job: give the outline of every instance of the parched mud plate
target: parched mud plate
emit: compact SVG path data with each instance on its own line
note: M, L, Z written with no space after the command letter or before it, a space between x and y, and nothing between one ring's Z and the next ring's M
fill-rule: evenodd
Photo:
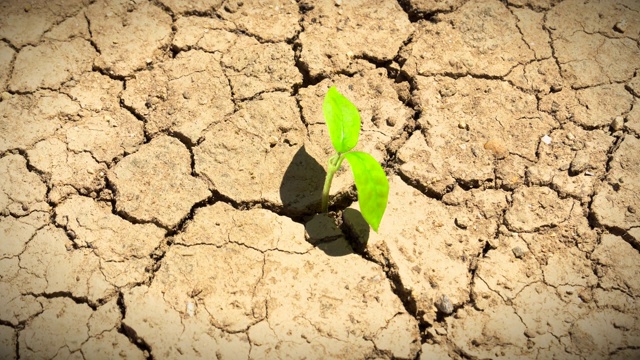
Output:
M0 11L0 359L10 359L640 359L640 3L636 0L316 0L3 0ZM363 129L357 149L371 153L384 166L390 181L389 204L378 233L372 232L359 214L356 191L347 163L333 181L331 214L318 214L327 161L332 151L321 109L326 90L334 85L360 108Z

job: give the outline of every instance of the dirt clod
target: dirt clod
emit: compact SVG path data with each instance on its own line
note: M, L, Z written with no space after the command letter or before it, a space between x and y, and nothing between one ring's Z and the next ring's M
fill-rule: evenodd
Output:
M508 156L509 152L507 148L504 143L500 140L496 139L490 139L490 140L486 142L483 146L485 150L489 150L490 151L495 155L497 159L503 159Z
M139 221L148 222L155 222L167 228L173 228L187 215L194 204L207 198L210 194L204 182L191 176L190 155L188 150L176 139L166 136L162 136L141 147L139 151L124 158L106 175L115 188L116 209Z

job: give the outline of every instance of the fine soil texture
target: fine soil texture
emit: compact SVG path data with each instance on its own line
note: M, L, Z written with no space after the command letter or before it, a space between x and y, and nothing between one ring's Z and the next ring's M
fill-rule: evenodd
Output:
M640 359L640 0L45 0L0 0L0 359L576 359ZM390 183L389 203L377 234L360 215L352 174L346 162L333 180L329 214L319 214L322 187L332 149L321 106L329 87L334 86L360 109L363 129L356 150L368 152L382 164Z

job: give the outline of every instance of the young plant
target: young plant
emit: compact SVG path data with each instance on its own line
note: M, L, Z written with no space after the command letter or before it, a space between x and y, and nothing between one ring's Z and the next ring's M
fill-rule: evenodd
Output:
M357 145L361 128L360 115L357 108L333 86L329 89L324 99L323 106L323 112L333 147L338 153L330 157L322 195L322 212L328 212L328 201L330 188L334 174L338 171L344 159L348 161L352 170L358 195L361 214L376 233L387 206L389 186L385 173L381 166L372 156L367 153L351 150Z

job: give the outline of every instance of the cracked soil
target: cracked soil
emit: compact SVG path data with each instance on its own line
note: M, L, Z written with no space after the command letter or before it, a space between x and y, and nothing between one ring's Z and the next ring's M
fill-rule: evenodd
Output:
M560 359L640 359L640 2L636 0L57 0L0 0L0 359ZM357 149L371 153L384 166L390 181L389 204L378 233L371 232L359 212L355 188L347 163L333 181L330 214L318 214L327 160L332 151L320 104L328 88L334 85L361 110L363 129Z

